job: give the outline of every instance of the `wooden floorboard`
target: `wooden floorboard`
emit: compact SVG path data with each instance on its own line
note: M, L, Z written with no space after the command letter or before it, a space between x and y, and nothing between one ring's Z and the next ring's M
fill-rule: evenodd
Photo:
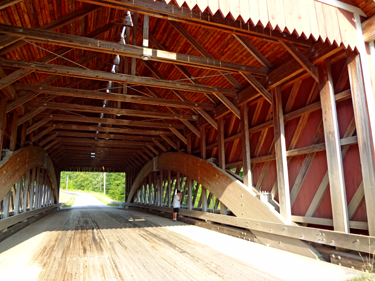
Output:
M296 279L285 278L289 273L276 270L280 265L267 265L253 264L246 260L236 258L236 249L252 259L260 261L269 259L284 252L211 231L142 212L112 208L78 208L56 212L40 220L0 243L0 272L1 280L6 277L14 278L15 275L25 274L27 280L300 280ZM344 279L334 279L328 274L329 279L319 278L319 280L345 280L352 275L354 271L336 266L334 275ZM318 262L314 260L286 253L294 259L287 261L295 265L296 260ZM262 247L265 256L261 257L255 247ZM322 270L334 265L322 263ZM227 247L228 253L221 247ZM216 242L218 249L213 248Z

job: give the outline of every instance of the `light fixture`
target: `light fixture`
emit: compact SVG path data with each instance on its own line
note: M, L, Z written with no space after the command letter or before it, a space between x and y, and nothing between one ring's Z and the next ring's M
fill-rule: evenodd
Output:
M147 55L142 55L141 58L142 60L147 61L149 60L149 56Z

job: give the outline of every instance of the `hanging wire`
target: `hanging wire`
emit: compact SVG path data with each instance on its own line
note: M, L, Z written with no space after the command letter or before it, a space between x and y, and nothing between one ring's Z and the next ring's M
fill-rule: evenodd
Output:
M49 50L35 44L24 39L23 40L23 41L43 50L50 53L55 55L56 56L66 60L87 70L91 70L90 69L80 64L75 62L60 55Z

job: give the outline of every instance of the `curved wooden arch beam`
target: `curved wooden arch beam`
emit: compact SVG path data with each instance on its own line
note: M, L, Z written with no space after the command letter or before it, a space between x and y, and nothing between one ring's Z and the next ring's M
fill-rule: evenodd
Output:
M170 170L179 172L201 184L214 195L238 217L277 223L286 224L286 222L280 214L270 208L256 197L256 191L247 187L231 175L199 158L187 154L170 152L162 154L146 163L137 176L131 188L127 202L130 203L144 180L150 173L156 170ZM319 255L311 246L300 240L279 236L272 234L256 231L252 231L257 237L262 244L268 244L274 247L306 256L318 259Z
M36 167L44 167L52 184L52 188L54 192L54 198L57 203L57 198L58 186L55 172L54 167L52 162L48 156L45 152L43 148L34 146L36 147L25 147L18 150L0 167L0 201L2 201L11 188L18 180L22 176L28 171Z

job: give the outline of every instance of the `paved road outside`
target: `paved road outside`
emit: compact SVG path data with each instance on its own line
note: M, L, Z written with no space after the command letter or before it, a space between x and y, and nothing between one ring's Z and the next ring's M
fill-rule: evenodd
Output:
M63 190L59 191L64 194L67 194L75 196L75 201L72 207L73 208L91 207L95 207L104 208L110 207L98 200L93 194L87 193L72 192L68 191L61 191Z

